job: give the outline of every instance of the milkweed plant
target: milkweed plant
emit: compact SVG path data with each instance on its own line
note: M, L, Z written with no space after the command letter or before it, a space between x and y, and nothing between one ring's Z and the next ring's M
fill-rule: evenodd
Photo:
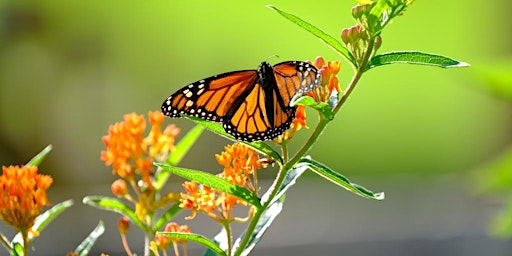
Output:
M341 66L339 60L327 61L318 56L312 63L321 73L321 85L315 89L292 99L291 106L298 106L295 117L289 129L270 142L257 141L253 142L238 141L224 131L221 124L186 116L198 124L178 141L179 128L172 124L162 128L165 117L160 111L149 112L147 117L134 113L126 114L121 122L111 125L102 140L106 148L101 153L101 159L107 166L111 166L116 179L110 187L114 197L104 196L88 196L83 199L83 203L120 214L118 225L121 242L127 255L135 255L126 236L133 224L146 235L142 255L188 255L187 242L197 242L205 247L204 255L248 255L253 249L284 207L286 193L303 173L308 170L357 195L377 201L384 199L384 193L375 193L353 182L307 153L318 139L322 132L337 116L363 75L372 69L389 64L416 64L445 68L470 66L465 63L443 56L416 51L396 51L384 53L377 52L383 42L382 32L395 18L402 16L414 0L360 0L351 10L356 25L340 30L340 36L334 37L300 18L273 6L267 6L275 12L318 38L335 51L352 67L354 74L347 86L340 86L337 75ZM3 245L11 255L28 255L29 245L50 222L73 204L71 200L56 204L42 213L42 208L51 204L45 194L52 183L52 177L38 173L38 165L51 150L49 146L25 165L3 166L0 178L0 218L19 233L11 240L1 234L0 239ZM234 141L215 156L221 172L215 175L202 171L179 167L179 162L194 144L205 129ZM188 227L187 222L192 221L199 214L205 215L218 224L221 231L212 239L196 233ZM101 222L70 255L86 255L105 230ZM264 191L258 183L258 172L271 165L279 167L272 185ZM287 145L301 129L310 127L312 131L296 152L290 152ZM162 192L172 174L186 178L181 188L171 188L171 192ZM307 124L305 108L313 108L320 115L316 124ZM233 233L232 226L234 222L246 224L245 230L239 234ZM246 209L245 214L239 215L233 211L235 207ZM188 213L184 220L175 218L182 211Z

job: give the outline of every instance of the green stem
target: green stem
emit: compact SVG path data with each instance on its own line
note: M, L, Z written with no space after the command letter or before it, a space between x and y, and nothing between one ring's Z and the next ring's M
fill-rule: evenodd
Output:
M29 244L28 237L28 229L22 229L21 231L22 235L23 245L23 254L24 256L28 256L28 248Z
M232 239L232 231L230 226L230 222L224 221L226 222L223 222L224 229L226 230L227 241L228 247L227 255L230 256L232 255L233 244Z
M285 164L288 160L288 152L287 141L283 140L283 142L281 144L281 149L282 153L283 161Z
M153 222L155 213L150 213L146 218L146 222L147 232L145 232L144 247L144 256L149 256L150 254L150 244L153 239L154 239L156 231L154 230L153 229L154 224Z

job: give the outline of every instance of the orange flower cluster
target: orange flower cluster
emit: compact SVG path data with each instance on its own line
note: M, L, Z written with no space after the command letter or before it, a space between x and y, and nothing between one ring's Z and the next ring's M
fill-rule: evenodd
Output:
M6 223L14 227L19 231L24 230L28 230L32 232L30 229L34 223L35 218L39 215L43 206L50 204L45 191L51 186L53 179L47 175L38 174L38 166L11 166L7 167L3 166L2 169L3 173L0 177L0 217Z
M315 60L313 64L318 68L322 76L322 80L321 85L314 90L306 94L312 97L318 102L328 102L329 98L335 90L338 94L342 91L338 80L337 75L340 70L341 65L339 61L330 61L326 63L323 57L318 56Z
M295 134L298 131L303 127L307 129L310 128L307 126L306 119L306 107L303 105L298 105L296 110L295 117L289 129L274 139L274 142L280 144L284 141L290 140Z
M113 165L113 173L129 181L135 181L136 170L140 172L142 179L147 186L152 187L151 178L153 174L152 162L156 160L161 160L167 156L174 146L175 139L180 130L174 125L167 126L162 132L161 127L164 120L164 115L158 111L148 113L149 121L152 126L151 130L148 136L144 138L143 134L146 127L146 121L144 116L133 113L125 114L123 122L119 122L109 127L108 135L101 137L107 149L101 152L101 159L108 166Z
M220 222L226 220L233 220L232 213L233 208L237 205L247 205L246 202L236 197L209 187L201 185L193 181L183 182L183 187L187 193L181 193L180 207L186 209L192 209L192 214L186 219L193 219L198 211L203 212L214 219ZM255 170L265 167L259 160L258 154L250 148L242 144L235 143L235 144L226 146L225 151L215 157L220 165L224 166L224 171L218 175L233 184L245 187L254 192L257 188L255 179L251 180L251 174L254 178ZM216 209L220 215L215 214Z
M318 56L315 60L313 64L318 69L321 74L322 78L321 85L309 92L304 94L307 95L315 99L316 102L328 102L331 96L335 90L338 95L342 91L338 80L337 75L340 70L340 62L336 61L330 61L326 63L323 57ZM279 144L292 138L293 138L294 134L303 127L307 129L308 127L306 123L306 115L305 106L299 105L296 111L294 120L293 120L289 130L285 131L282 135L278 136L274 141Z
M177 239L173 239L170 237L163 235L157 234L155 237L155 244L162 250L166 249L170 242L172 241L178 243L186 243L186 241L185 240ZM190 228L186 225L182 225L180 226L176 223L175 222L171 222L166 225L164 229L164 232L174 232L187 233L191 233L191 232Z

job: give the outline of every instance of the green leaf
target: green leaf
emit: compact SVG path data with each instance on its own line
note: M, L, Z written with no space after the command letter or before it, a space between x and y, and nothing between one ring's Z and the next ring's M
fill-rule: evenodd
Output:
M304 95L296 95L294 96L293 96L290 102L290 106L303 105L308 106L312 106L316 104L317 102L312 97Z
M214 237L213 242L222 250L227 251L228 247L228 244L227 233L224 227L222 227L220 232ZM203 254L201 255L204 256L216 256L215 252L207 248Z
M47 210L36 218L32 227L33 230L38 232L42 232L45 227L65 210L69 208L69 207L73 205L73 201L71 200L66 200L66 201L59 203L55 205L51 208ZM22 242L22 235L19 231L13 239L13 242ZM29 241L31 241L36 238L29 234Z
M259 210L262 206L261 207L260 201L257 195L243 187L235 185L217 176L208 173L190 169L181 168L159 163L155 163L156 166L160 167L164 170L187 179L192 180L209 187L219 190L237 197L249 203L254 206Z
M226 133L221 124L213 121L209 121L196 117L182 114L182 116L193 121L207 129L212 132L229 139L232 140L237 141L234 137Z
M251 148L264 155L268 156L280 164L283 164L283 161L279 153L273 149L273 148L266 144L260 141L248 142L243 141L239 141L239 143L246 145Z
M39 232L42 232L45 227L54 219L58 216L64 211L71 207L73 204L73 200L67 200L53 206L53 207L47 210L36 218L33 226L32 229Z
M100 209L106 210L119 213L122 215L127 217L140 228L145 232L150 231L142 221L138 219L135 213L131 208L121 201L117 199L103 196L88 196L83 198L83 203L96 207Z
M165 212L157 221L154 226L153 230L159 230L166 224L176 216L176 215L183 209L179 207L179 203L176 203Z
M306 165L296 164L293 168L289 170L284 179L274 198L274 200L275 200L281 197L286 193L289 188L291 188L307 169L308 169ZM262 200L263 201L267 200L267 197L270 195L270 191L263 195Z
M324 117L329 120L333 120L335 115L330 105L324 102L317 102L312 98L309 96L301 95L297 95L292 98L290 105L292 106L299 105L304 105L312 108L320 112L323 116Z
M244 144L252 148L262 154L268 155L270 157L281 164L284 163L279 153L277 152L271 147L264 143L260 141L250 142L240 141L225 132L221 124L216 122L208 121L196 117L190 116L184 116L187 118L201 125L207 129L213 132L230 140L240 143Z
M271 8L290 21L309 32L324 42L335 50L348 60L354 67L357 67L356 61L355 59L345 46L343 46L341 42L329 35L313 25L309 23L294 15L281 10L276 7L271 5L267 5L267 7Z
M105 229L105 228L102 221L99 221L99 222L95 229L89 234L87 238L83 240L81 244L76 248L74 252L80 256L84 256L88 255L91 249L95 243L98 238L104 233Z
M188 132L180 141L175 147L166 162L170 165L178 165L179 163L185 155L194 144L202 133L204 127L197 125ZM160 172L158 169L155 175L155 186L156 190L160 190L166 183L169 177L169 172Z
M46 156L52 149L52 145L48 145L48 146L44 148L41 152L31 159L26 165L29 166L37 166L43 161Z
M284 180L275 196L269 206L264 212L261 216L247 244L243 249L241 255L249 255L252 250L260 240L263 235L283 209L286 191L294 185L299 177L309 168L305 165L298 165L288 171L286 175ZM235 243L235 247L238 246L245 235L246 232L244 231ZM262 200L267 200L272 191L270 189L262 198Z
M13 247L11 253L12 256L27 256L25 255L24 254L23 245L20 245L22 244L17 242L13 244Z
M356 194L366 198L378 200L384 200L384 192L378 193L374 193L359 185L353 183L348 179L342 175L334 171L328 167L321 163L311 159L307 158L303 158L298 162L301 163L306 164L309 168L311 170L335 184L340 186Z
M391 52L378 55L372 58L367 66L366 70L376 67L389 64L411 64L426 65L444 68L459 67L466 67L470 65L467 63L458 61L444 56L414 51L398 51L394 52Z
M218 255L223 256L227 256L227 254L216 244L212 241L201 235L192 233L169 232L168 232L157 232L157 234L164 235L174 239L179 239L189 241L193 241L201 244L205 246L216 253Z

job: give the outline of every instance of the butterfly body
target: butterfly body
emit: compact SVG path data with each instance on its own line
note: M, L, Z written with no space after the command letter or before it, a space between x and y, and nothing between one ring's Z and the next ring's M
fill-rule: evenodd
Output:
M222 123L225 131L240 140L246 141L265 140L271 140L289 129L295 115L296 106L290 106L290 101L294 95L310 91L320 84L321 80L320 72L312 65L306 62L296 61L287 61L272 66L266 62L262 62L256 70L245 70L229 72L203 79L182 88L167 98L162 105L161 110L167 116L175 118L179 117L183 114L197 117L203 119Z

